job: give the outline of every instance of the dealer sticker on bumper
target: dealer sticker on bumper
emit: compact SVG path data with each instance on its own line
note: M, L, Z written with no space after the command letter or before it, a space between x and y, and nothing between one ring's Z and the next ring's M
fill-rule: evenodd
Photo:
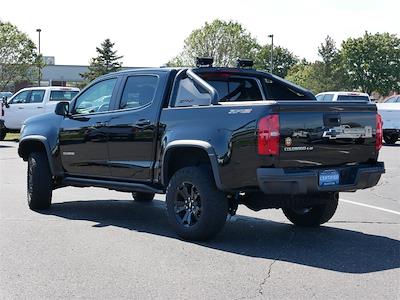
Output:
M324 170L326 171L321 171L319 174L319 186L324 187L322 186L327 186L338 185L339 183L340 176L338 171L334 170Z

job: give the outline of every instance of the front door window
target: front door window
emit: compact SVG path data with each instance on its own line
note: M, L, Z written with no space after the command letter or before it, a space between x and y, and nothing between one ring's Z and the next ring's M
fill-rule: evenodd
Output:
M98 82L93 85L83 92L77 99L75 103L74 114L88 114L109 111L110 109L111 96L117 80L116 78L112 78Z

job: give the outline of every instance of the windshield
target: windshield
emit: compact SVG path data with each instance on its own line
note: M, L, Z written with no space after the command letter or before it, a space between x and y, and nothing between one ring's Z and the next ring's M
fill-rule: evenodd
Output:
M50 96L50 101L69 101L73 99L78 93L78 91L51 91Z

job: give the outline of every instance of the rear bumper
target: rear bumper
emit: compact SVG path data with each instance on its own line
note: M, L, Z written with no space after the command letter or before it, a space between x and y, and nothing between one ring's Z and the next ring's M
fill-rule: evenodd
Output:
M377 184L381 176L385 171L383 162L378 162L375 164L369 164L336 168L328 168L340 171L340 185L319 187L319 172L323 169L315 169L299 170L276 168L261 168L257 169L257 178L260 189L266 194L291 194L289 195L316 193L321 192L336 192L353 191L372 187Z

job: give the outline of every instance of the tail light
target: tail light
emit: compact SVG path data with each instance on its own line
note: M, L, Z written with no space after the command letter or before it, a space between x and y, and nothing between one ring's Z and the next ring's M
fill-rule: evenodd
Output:
M375 148L377 152L381 149L382 145L383 133L383 122L381 117L380 114L377 113L376 116L376 143Z
M4 116L4 112L3 103L0 103L0 111L2 118Z
M279 144L280 134L279 119L279 115L275 114L266 116L260 119L258 123L258 154L263 155L279 155Z

